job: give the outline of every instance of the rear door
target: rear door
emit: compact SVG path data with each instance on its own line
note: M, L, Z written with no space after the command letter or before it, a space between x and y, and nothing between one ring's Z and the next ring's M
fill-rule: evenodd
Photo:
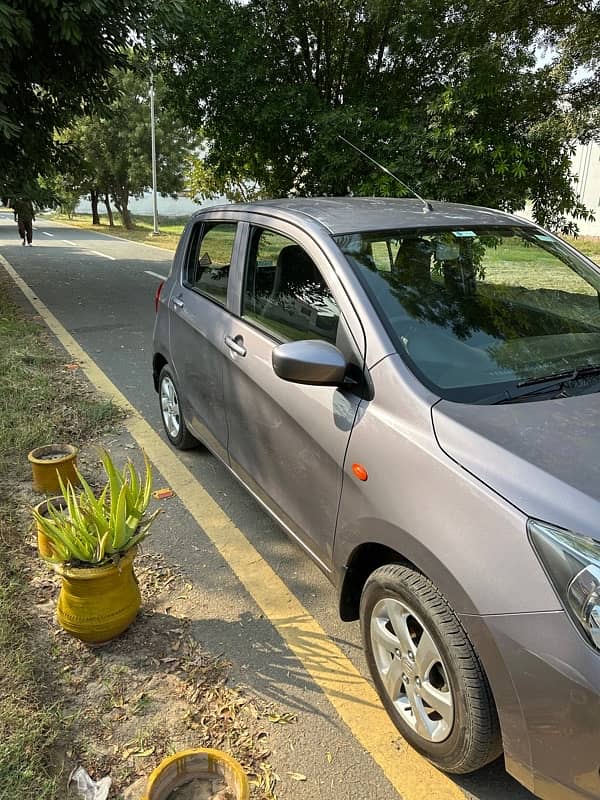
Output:
M238 345L230 349L224 374L224 390L228 416L230 466L325 570L329 571L341 485L344 456L360 398L355 390L294 384L282 380L274 373L271 360L273 349L282 342L318 338L341 346L347 358L362 368L364 350L360 345L362 329L354 341L342 307L347 300L327 261L311 239L292 226L281 223L279 227L249 226L244 275L241 283L240 314L230 318L228 341Z
M212 450L223 459L227 461L227 424L224 405L223 386L223 366L230 353L224 342L229 313L227 307L230 267L236 253L238 222L206 218L197 222L191 232L187 251L179 280L173 288L169 301L171 325L171 355L177 377L185 418L191 430Z

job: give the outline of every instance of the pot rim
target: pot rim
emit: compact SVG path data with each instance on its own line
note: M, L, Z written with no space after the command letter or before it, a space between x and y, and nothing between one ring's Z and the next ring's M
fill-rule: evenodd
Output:
M57 495L46 499L36 504L34 508L37 512L43 516L47 515L47 510L50 505L57 507L61 511L67 508L68 504L65 498L61 495Z
M239 762L232 756L228 753L218 749L212 748L191 748L189 749L180 751L172 755L161 761L159 765L155 768L148 778L145 793L142 800L149 800L155 784L161 776L165 770L169 768L172 764L176 763L196 754L205 754L217 761L223 762L238 776L241 788L241 792L239 800L248 800L249 796L249 785L246 773Z
M106 577L116 572L120 572L125 568L130 566L134 559L138 548L134 546L121 555L118 564L110 563L99 566L83 566L79 567L71 566L67 566L61 562L53 565L56 573L64 577L79 580L91 580L97 578Z
M78 454L79 448L73 445L64 443L54 443L49 445L45 445L32 449L28 454L29 463L41 465L50 465L54 466L61 463L71 460ZM41 454L45 454L53 452L59 451L62 455L50 462L39 457Z

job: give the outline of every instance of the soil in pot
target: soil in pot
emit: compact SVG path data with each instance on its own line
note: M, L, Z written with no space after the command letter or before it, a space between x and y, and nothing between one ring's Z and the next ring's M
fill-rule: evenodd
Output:
M175 789L168 796L168 800L235 800L235 795L231 789L229 789L223 779L219 778L214 780L214 776L197 777Z
M222 751L208 747L178 752L164 760L150 775L144 800L249 800L249 786L247 777L242 767L233 757Z

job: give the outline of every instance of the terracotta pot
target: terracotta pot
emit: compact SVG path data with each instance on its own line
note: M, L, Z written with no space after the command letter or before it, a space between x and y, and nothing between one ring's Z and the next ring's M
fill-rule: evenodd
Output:
M241 766L233 757L226 753L215 749L200 748L182 751L164 760L150 775L143 800L168 800L170 794L177 788L195 778L202 778L213 779L222 778L227 785L234 794L235 800L249 800L249 786L247 777Z
M28 459L31 464L33 477L33 486L36 491L47 493L55 493L60 491L60 486L58 478L59 473L65 485L68 481L74 486L79 485L79 480L75 471L78 448L68 444L53 444L36 448L28 453Z
M136 617L141 604L140 590L133 571L133 561L138 548L134 547L123 556L117 565L112 564L96 567L68 567L61 564L55 566L56 572L62 576L62 585L57 604L57 619L62 628L82 641L93 644L100 644L111 640L126 630Z
M37 536L37 540L39 555L43 558L51 558L54 554L53 542L47 536L42 529L39 523L36 524ZM51 506L60 511L65 511L67 508L67 501L61 496L56 496L43 501L36 505L35 509L42 517L48 517L48 507Z

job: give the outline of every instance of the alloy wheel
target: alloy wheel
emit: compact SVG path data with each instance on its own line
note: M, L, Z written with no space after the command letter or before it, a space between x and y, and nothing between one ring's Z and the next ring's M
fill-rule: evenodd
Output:
M176 439L180 432L181 424L179 404L177 392L174 383L168 375L165 375L161 383L160 392L160 398L161 410L165 426L171 438Z
M374 606L370 624L370 635L375 663L385 689L398 712L407 725L427 742L442 742L450 735L454 719L454 702L446 670L440 653L430 633L414 611L405 603L390 597L381 600Z

